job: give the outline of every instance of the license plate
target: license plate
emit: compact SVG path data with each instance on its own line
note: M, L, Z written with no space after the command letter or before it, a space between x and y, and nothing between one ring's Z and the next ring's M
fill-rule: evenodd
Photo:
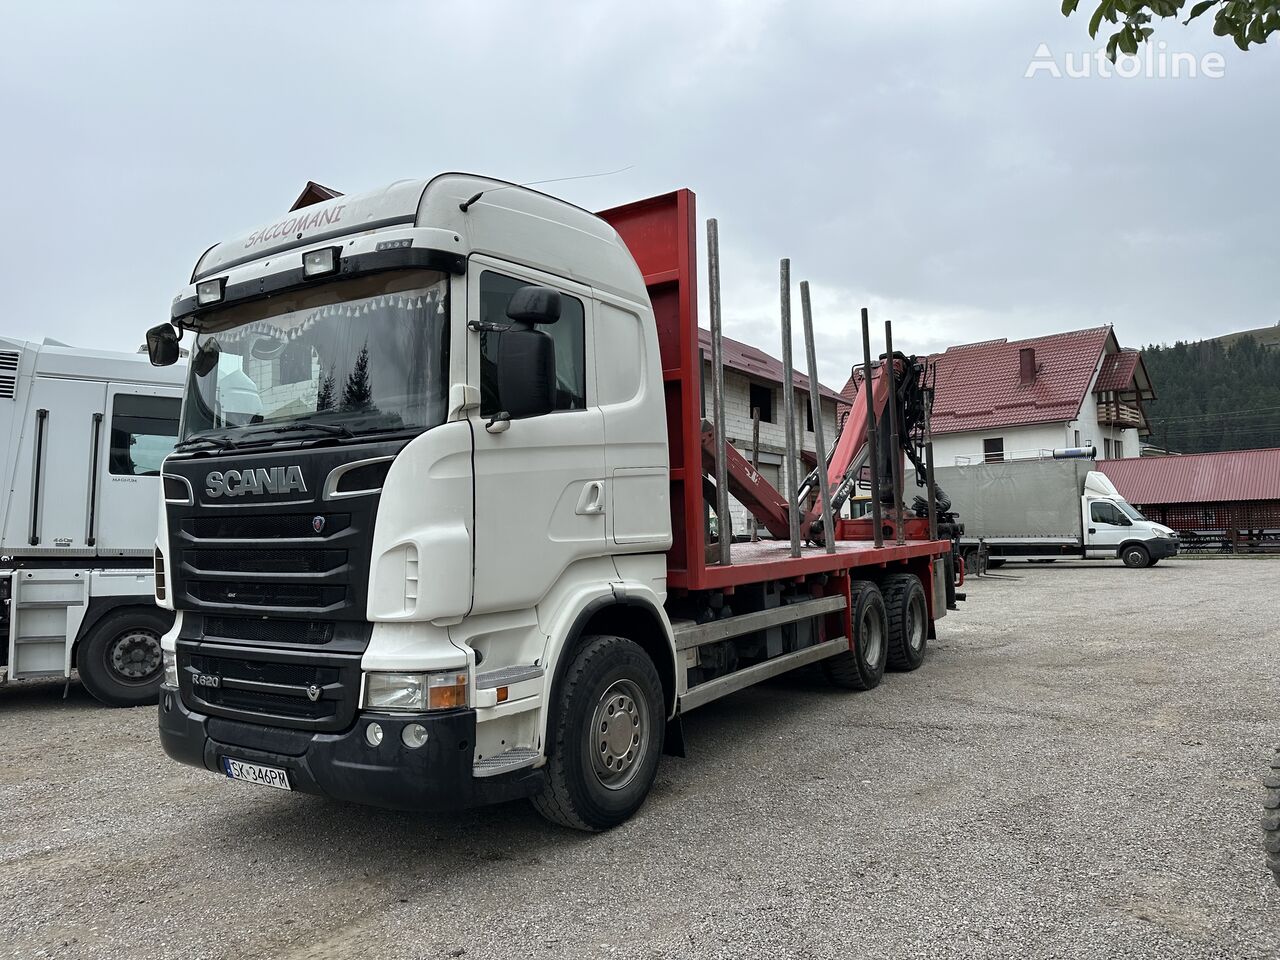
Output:
M224 757L222 762L225 773L229 778L284 790L292 790L285 770L246 762Z

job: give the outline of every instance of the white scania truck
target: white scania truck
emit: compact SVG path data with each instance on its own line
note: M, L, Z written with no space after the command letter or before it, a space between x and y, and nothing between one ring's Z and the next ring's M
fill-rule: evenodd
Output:
M865 521L840 521L833 551L775 541L717 545L732 555L709 561L696 283L694 195L684 190L595 214L535 191L477 176L450 174L306 206L206 252L174 301L170 321L147 332L153 363L173 362L185 335L191 349L180 442L165 462L155 561L157 602L178 615L163 643L166 675L158 710L161 741L169 756L239 781L416 811L530 796L544 816L577 829L604 829L625 819L645 800L662 751L680 751L680 715L780 672L820 661L835 685L861 690L878 684L885 668L915 669L947 605L950 541L928 537L928 522L912 517L880 545ZM919 397L919 366L901 358L886 365L909 382L876 373L871 407L899 401L903 441L918 428L917 405L887 398ZM781 496L751 470L736 473L763 511Z
M155 703L162 675L159 637L172 625L172 614L154 605L151 560L161 463L176 442L184 369L156 369L142 355L72 348L60 343L0 339L0 464L4 483L0 514L0 681L69 676L75 666L83 686L104 703L123 706Z
M935 469L936 484L950 497L954 509L964 520L964 533L958 542L968 570L973 570L984 552L988 566L998 566L1009 560L1044 562L1062 559L1121 559L1127 567L1143 568L1178 554L1179 540L1172 528L1148 520L1124 499L1105 475L1092 469L1093 461L1082 459L1047 459L961 465Z

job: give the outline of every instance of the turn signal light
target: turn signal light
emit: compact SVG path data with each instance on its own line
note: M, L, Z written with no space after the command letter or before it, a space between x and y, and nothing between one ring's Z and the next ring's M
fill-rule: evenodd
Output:
M467 706L467 673L443 673L430 675L428 679L428 709L433 710L458 708Z

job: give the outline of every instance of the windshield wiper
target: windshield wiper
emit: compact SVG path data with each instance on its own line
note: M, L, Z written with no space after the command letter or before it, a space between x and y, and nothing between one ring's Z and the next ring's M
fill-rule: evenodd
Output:
M233 449L238 445L227 436L213 435L196 435L185 439L175 444L174 451L183 450L201 444L208 444L221 449Z
M279 433L309 431L313 431L345 438L351 438L355 436L348 428L340 424L308 421L309 422L296 422L279 426L268 427L265 425L260 429L252 432L256 433Z

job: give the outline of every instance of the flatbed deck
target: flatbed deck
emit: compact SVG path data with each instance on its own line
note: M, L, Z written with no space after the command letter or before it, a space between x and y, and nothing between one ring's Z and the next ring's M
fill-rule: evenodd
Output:
M909 540L900 545L889 540L878 549L872 541L836 541L836 552L829 554L821 546L802 546L799 558L790 556L790 542L770 539L764 539L754 542L736 542L731 545L731 566L709 565L704 569L708 587L720 589L773 580L795 578L824 573L840 573L856 568L871 566L885 566L921 557L934 557L947 554L952 547L949 541Z

